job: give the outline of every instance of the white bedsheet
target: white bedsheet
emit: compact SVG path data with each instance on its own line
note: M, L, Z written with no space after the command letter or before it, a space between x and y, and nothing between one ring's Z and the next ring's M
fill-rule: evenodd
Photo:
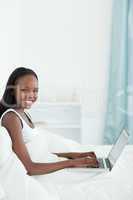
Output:
M4 200L41 200L45 199L50 200L67 200L71 199L82 200L98 200L96 199L105 200L132 200L133 198L133 145L126 147L122 154L120 158L113 169L110 173L101 174L94 176L85 172L69 172L66 170L61 170L47 175L35 176L31 177L27 175L25 170L22 164L18 159L14 153L12 155L6 164L6 165L0 168L0 182L5 191L6 197ZM82 151L95 151L98 156L106 156L111 146L84 146L72 141L50 133L46 131L38 130L40 132L38 136L34 138L34 140L27 145L27 147L33 160L40 161L54 162L57 158L55 156L51 156L48 152L75 151L75 150ZM46 159L48 154L49 159L50 160ZM37 146L35 149L35 144Z

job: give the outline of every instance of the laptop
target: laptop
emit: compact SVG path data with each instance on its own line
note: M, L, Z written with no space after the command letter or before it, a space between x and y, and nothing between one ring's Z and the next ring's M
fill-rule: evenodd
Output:
M110 151L107 157L105 158L97 158L97 159L99 163L99 167L97 168L86 167L80 168L68 168L68 170L79 171L95 172L110 171L111 171L115 164L122 152L124 148L128 142L129 135L127 131L128 130L122 129L118 138L113 146Z

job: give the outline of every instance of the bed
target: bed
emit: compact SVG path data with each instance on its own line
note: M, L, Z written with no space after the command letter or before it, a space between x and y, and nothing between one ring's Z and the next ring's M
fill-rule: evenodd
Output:
M57 199L49 197L48 191L44 188L35 180L31 177L27 175L25 169L20 161L17 157L12 151L11 142L10 138L6 130L2 127L0 127L0 151L1 149L0 158L0 200L37 200L35 199L42 200L44 199L51 200ZM93 174L93 178L91 179L87 189L88 195L88 200L98 200L96 199L105 200L133 200L133 145L127 145L124 150L115 166L111 172L107 173ZM45 134L45 138L48 150L52 152L79 151L95 151L96 155L100 157L102 156L106 156L110 150L111 146L105 145L81 145L73 140L67 139L49 132L45 130L45 131L38 127L39 134ZM65 200L69 199L66 193L66 197L60 198L60 200ZM76 197L76 191L75 193L75 199ZM85 172L79 172L82 173L87 173ZM90 173L90 178L92 175ZM79 187L80 189L80 182Z

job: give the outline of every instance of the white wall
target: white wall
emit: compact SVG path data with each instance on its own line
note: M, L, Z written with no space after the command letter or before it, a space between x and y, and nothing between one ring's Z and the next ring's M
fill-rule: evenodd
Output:
M107 79L109 43L111 11L111 4L112 0L66 0L27 0L6 0L4 1L0 1L0 18L2 25L0 28L0 51L1 55L0 66L2 68L2 72L0 75L0 84L2 88L10 72L17 66L27 66L36 70L40 79L40 101L71 100L73 93L79 89L82 94L83 110L83 119L82 123L83 127L83 135L82 142L97 143L102 143L102 135L104 111L104 103L106 100L106 87ZM98 96L98 103L96 108L94 95ZM88 110L86 113L86 105ZM85 118L86 115L90 117Z
M83 92L82 97L83 106L82 111L82 143L99 144L103 144L103 139L104 123L106 107L108 82L109 58L110 42L111 30L112 0L103 0L97 1L97 0L91 1L88 11L89 15L88 20L89 27L88 32L88 45L87 54L89 55L87 65L90 66L83 69L83 79L82 83L84 89L81 91Z
M1 69L0 78L0 95L2 94L4 86L10 73L14 67L19 65L20 63L20 51L19 53L20 47L20 41L19 26L20 20L19 16L20 10L20 2L17 0L11 0L13 1L6 0L2 1L2 0L0 2L0 71Z
M89 31L88 18L88 9L89 5L88 0L80 1L82 0L69 0L65 1L61 0L51 0L47 1L41 0L36 1L34 0L23 0L22 15L21 21L22 27L22 64L25 65L32 66L38 71L40 78L41 86L44 86L44 93L44 97L46 100L49 96L49 100L57 98L61 100L72 96L73 89L81 87L82 81L82 68L88 67L88 35Z

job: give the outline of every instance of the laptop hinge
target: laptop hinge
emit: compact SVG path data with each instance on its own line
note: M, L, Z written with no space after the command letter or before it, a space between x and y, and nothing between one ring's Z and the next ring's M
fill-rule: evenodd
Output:
M105 160L107 168L109 168L110 172L111 171L113 166L108 158L105 159Z

